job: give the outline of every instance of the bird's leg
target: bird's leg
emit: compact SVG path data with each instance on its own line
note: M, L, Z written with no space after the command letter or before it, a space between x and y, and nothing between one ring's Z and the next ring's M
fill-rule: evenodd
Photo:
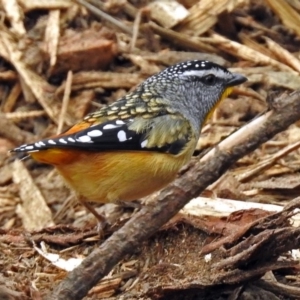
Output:
M101 236L102 236L104 228L106 227L107 223L107 221L105 217L97 212L95 209L95 208L82 198L79 198L80 203L90 212L94 215L98 222L97 225L97 230Z

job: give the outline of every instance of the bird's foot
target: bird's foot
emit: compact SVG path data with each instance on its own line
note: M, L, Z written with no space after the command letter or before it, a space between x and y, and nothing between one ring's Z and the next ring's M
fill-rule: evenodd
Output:
M81 203L88 211L94 215L97 220L97 231L101 239L104 235L104 229L107 227L108 223L104 215L98 213L92 205L91 205L87 202L83 200L80 200Z

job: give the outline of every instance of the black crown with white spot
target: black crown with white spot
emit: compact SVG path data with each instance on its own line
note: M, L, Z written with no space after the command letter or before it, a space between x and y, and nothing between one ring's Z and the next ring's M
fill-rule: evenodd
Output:
M229 74L230 72L225 68L215 63L209 61L191 60L193 61L188 61L179 63L169 67L157 74L149 78L144 82L149 83L150 83L155 80L161 78L175 78L185 74L189 75L193 73L190 72L197 71L206 71L214 69L219 71L225 73Z

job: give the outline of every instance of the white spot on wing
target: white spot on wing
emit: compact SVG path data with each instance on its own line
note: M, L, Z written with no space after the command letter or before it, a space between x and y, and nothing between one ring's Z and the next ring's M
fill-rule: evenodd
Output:
M78 136L77 141L85 143L89 143L92 142L91 136L90 138L88 135L84 135L79 137Z
M70 137L68 137L68 141L72 142L76 142L76 140L74 138Z
M98 137L102 135L103 134L102 131L96 129L94 130L93 130L87 133L88 136L93 137Z
M126 133L124 130L120 130L117 135L118 138L120 142L123 142L127 140Z
M47 141L48 143L49 144L56 145L56 142L53 140L51 139Z
M122 125L126 123L125 122L121 120L116 120L116 124L118 125Z
M26 146L25 149L28 150L33 150L34 148L34 146L32 145L28 145L30 146Z
M103 127L104 130L117 128L120 127L112 124L108 124Z
M41 146L39 142L36 142L35 145L37 147L41 147Z
M61 138L58 140L60 143L67 144L67 141L62 138Z
M148 142L148 140L144 140L141 144L141 148L145 148Z

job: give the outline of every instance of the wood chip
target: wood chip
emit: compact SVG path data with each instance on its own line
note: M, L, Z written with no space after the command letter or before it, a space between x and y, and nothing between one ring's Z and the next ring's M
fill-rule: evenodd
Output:
M11 35L7 32L2 32L2 34L0 37L0 55L8 56L8 60L12 63L28 87L45 110L51 119L56 123L57 121L56 116L58 107L54 105L50 105L51 92L55 89L49 84L41 77L39 75L28 68L22 59L22 52L18 49L18 45ZM1 47L5 49L2 53Z
M250 1L246 0L239 0L235 1L227 0L203 0L198 2L189 10L190 14L179 26L179 32L187 34L191 32L193 33L193 36L199 36L201 35L210 29L217 23L218 19L218 15L224 12L230 12L235 9L236 6L243 4L245 4Z
M113 32L98 31L91 29L89 29L82 32L69 32L67 35L60 37L59 44L58 43L57 61L56 65L51 69L51 75L68 72L70 69L74 72L77 71L101 69L105 69L110 64L117 54L117 45L115 40L115 36Z
M6 1L8 0L1 0L2 4L5 11L15 34L16 34L20 37L24 35L26 32L23 22L23 20L24 16L16 0L12 0Z
M291 144L277 152L269 158L266 159L254 165L246 171L244 171L240 174L236 176L239 181L245 181L251 177L262 173L262 171L274 165L277 161L285 156L291 152L294 151L299 148L300 144L300 140L298 142Z
M150 25L156 34L158 34L162 37L168 40L172 43L183 46L183 48L186 48L190 50L203 51L211 53L215 53L218 52L216 48L208 44L201 41L196 37L191 37L190 35L181 33L170 29L164 28L158 25L153 22L150 22Z
M274 53L280 60L280 61L286 63L284 64L288 65L298 72L300 73L300 60L298 59L287 50L271 39L266 37L264 38L270 51Z
M95 72L89 71L91 72L79 72L73 75L72 92L77 90L94 88L98 87L109 88L131 88L136 85L143 81L142 76L138 74L128 73L100 72ZM65 82L56 91L57 95L60 95L64 91L65 87Z
M56 267L66 271L71 271L77 267L81 264L84 258L83 257L79 258L74 258L66 259L62 258L59 254L55 253L49 253L46 248L46 246L44 242L42 242L41 245L41 249L34 245L34 249L43 257L50 262Z
M253 39L248 35L243 33L241 33L238 35L242 43L243 44L248 47L269 57L276 60L276 57L272 51L270 50L260 43L259 43Z
M19 82L17 82L13 87L10 92L4 103L2 107L2 110L4 113L11 112L16 103L17 100L21 93L21 87Z
M247 76L248 82L254 84L254 83L259 84L268 84L268 86L273 86L282 87L291 90L297 90L300 85L300 78L298 73L295 74L290 72L278 71L274 71L269 67L256 67L254 68L231 68L231 72L237 72Z
M51 212L41 192L34 182L30 174L26 168L23 162L16 160L12 165L12 173L14 182L19 185L19 191L22 202L17 209L18 214L22 220L23 225L26 230L40 230L45 227L54 225Z
M127 57L131 60L133 64L137 65L140 69L142 73L151 75L157 73L161 70L161 68L155 64L154 64L143 57L144 56L132 54L129 54L125 56Z
M246 60L250 61L256 64L265 65L271 65L283 71L288 71L296 75L299 74L288 66L281 63L265 55L246 46L239 43L226 38L216 33L212 33L211 36L212 39L211 42L214 43L224 51L239 57Z
M18 77L16 72L11 70L7 70L7 71L0 72L0 80L3 81L14 81L18 79Z
M5 114L1 113L0 114L0 135L11 141L17 145L20 144L29 143L34 141L35 139L34 135L32 133L22 130L18 127L10 120L6 118Z
M48 10L57 9L66 9L71 7L75 5L73 1L69 0L18 0L18 1L23 8L24 8L25 12L41 9L45 10L50 9Z
M161 51L157 53L148 52L144 51L139 51L138 54L148 61L157 63L162 64L168 66L181 62L183 62L189 60L207 60L212 61L223 66L227 66L229 64L228 63L225 59L218 55L214 54L197 52L181 51L173 51L170 50L166 51ZM124 54L125 58L128 55ZM130 58L130 53L129 56Z
M266 0L266 2L281 20L283 24L294 32L299 36L300 36L300 16L298 12L295 9L289 5L287 1L283 0L275 0L277 1L270 0Z
M227 216L236 211L240 210L251 209L255 208L270 211L277 212L281 211L284 207L277 205L265 204L261 203L240 201L228 199L214 198L200 197L193 199L187 204L184 207L180 212L189 215L205 216L205 215L222 217Z
M211 216L224 217L228 216L232 213L236 212L240 210L244 210L259 209L271 212L279 212L283 210L283 206L279 205L268 204L253 202L248 202L228 199L216 198L211 198L199 197L193 199L187 204L184 207L180 212L185 215L206 216ZM293 226L297 228L300 224L300 214L298 213L290 218L293 220Z
M89 291L88 296L94 296L98 295L97 298L100 299L104 299L104 298L112 296L118 288L119 288L122 281L122 279L121 277L113 278L109 278L107 277L109 276L105 277L99 282L99 284L94 287Z
M169 1L164 0L162 1L156 1L152 2L147 6L150 10L150 14L152 19L156 21L161 25L166 28L171 28L178 24L178 23L182 21L189 15L189 11L182 5L179 3L175 1Z
M246 190L251 188L252 189L275 189L273 190L280 189L288 189L292 190L300 187L300 177L299 173L294 173L296 174L289 174L283 175L279 177L273 177L269 179L260 181L254 181L248 184L243 184L242 187Z
M50 58L50 69L55 66L57 59L57 55L58 45L60 33L60 27L59 23L60 19L60 10L50 10L47 25L45 32L45 47L48 54Z
M74 116L74 120L73 124L74 124L82 119L86 114L89 108L91 103L95 98L95 91L93 90L83 90L85 91L77 92L70 100L71 105L68 106L68 111L69 115Z
M5 113L5 117L9 120L19 121L20 120L24 119L40 117L45 115L45 111L43 110L39 110L37 111L19 112L17 112Z

